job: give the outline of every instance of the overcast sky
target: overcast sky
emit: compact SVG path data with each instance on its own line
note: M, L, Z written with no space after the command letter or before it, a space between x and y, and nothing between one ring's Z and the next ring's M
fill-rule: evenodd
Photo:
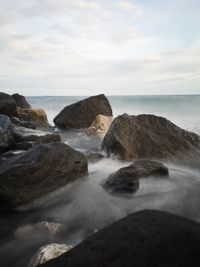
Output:
M200 0L137 0L133 1L111 0L0 0L0 90L9 93L18 92L25 95L90 95L100 93L104 93L108 95L125 94L186 94L200 93Z

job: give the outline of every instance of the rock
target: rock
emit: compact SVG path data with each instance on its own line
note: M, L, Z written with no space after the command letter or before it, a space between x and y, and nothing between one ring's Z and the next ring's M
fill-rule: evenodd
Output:
M33 147L35 144L33 141L26 141L22 142L16 143L15 148L15 150L27 150Z
M124 160L128 160L141 158L156 159L161 160L159 159L172 160L181 163L185 162L186 163L195 161L200 159L200 137L196 134L187 131L180 128L168 120L164 118L152 115L144 115L132 116L125 114L119 116L114 120L107 133L102 143L102 148L106 151L109 157L112 153Z
M31 141L35 142L39 144L49 143L54 142L60 142L61 140L60 135L56 133L51 133L43 131L21 127L14 127L13 130L15 137L16 142L20 142Z
M97 135L102 138L104 137L108 130L113 120L113 117L111 116L105 116L100 114L98 115L97 115L91 126L86 130L86 134L91 135Z
M19 118L24 120L28 122L32 122L33 123L37 125L35 126L41 127L45 127L43 128L50 127L49 122L48 124L47 116L44 110L40 109L31 108L29 109L22 109L18 107L17 108L17 112L16 116Z
M107 98L103 94L101 95L93 96L73 104L66 107L54 118L54 122L57 127L62 128L67 130L74 129L88 128L92 123L95 119L98 114L101 114L107 116L112 116L112 110L109 102Z
M162 163L150 160L136 160L130 165L126 167L120 169L109 177L107 181L103 184L103 187L108 191L112 193L131 193L136 191L139 187L139 179L142 178L155 177L159 177L168 176L169 174L168 168L163 164Z
M42 265L44 267L62 267L66 266L75 267L122 267L148 267L153 266L164 267L186 267L197 266L199 259L200 237L200 224L181 217L160 211L145 210L133 214L116 222L93 235L68 252Z
M11 209L31 203L35 200L42 197L51 192L85 175L88 173L87 164L87 160L83 154L62 143L52 143L50 144L37 145L25 152L11 157L7 159L0 161L0 199L4 209Z
M95 163L99 161L104 158L104 155L103 154L99 152L88 151L85 153L86 159L87 157L88 162Z
M31 105L29 104L24 96L16 93L17 94L13 94L12 96L16 103L17 107L19 107L23 109L26 108L24 109L29 108L31 108Z
M31 224L20 227L15 231L15 235L18 239L25 240L48 240L52 238L61 233L61 232L64 228L64 226L63 225L59 223L56 223L44 221L35 224Z
M15 116L16 114L16 104L13 98L8 94L0 92L0 113L3 114L10 116Z
M8 116L6 115L0 114L0 153L2 153L14 147L15 143L14 137L12 129L12 124Z
M70 250L71 248L72 250L72 246L64 244L60 244L52 243L54 244L49 244L45 246L42 246L37 252L32 259L28 267L35 267L40 265L52 259L57 257Z
M34 129L36 128L36 124L32 122L28 122L22 119L20 119L16 117L10 117L11 122L16 126L19 126L27 128Z

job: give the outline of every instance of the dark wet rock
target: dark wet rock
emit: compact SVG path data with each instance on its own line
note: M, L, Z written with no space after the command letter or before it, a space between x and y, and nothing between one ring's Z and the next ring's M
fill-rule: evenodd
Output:
M22 95L16 93L12 95L13 99L15 100L17 107L24 108L22 109L27 108L31 108L31 105L27 102L26 98Z
M24 240L50 240L54 237L59 235L64 229L64 225L63 225L59 223L43 221L38 223L25 225L18 228L17 229L15 232L15 236L19 239Z
M132 116L125 114L119 116L113 121L102 143L102 148L106 151L108 155L114 154L125 160L144 158L154 159L176 160L180 163L184 162L187 163L188 161L193 162L200 159L200 137L196 134L180 128L168 120L164 118L152 115L144 115Z
M38 109L34 108L24 109L17 107L17 112L16 116L19 118L24 120L28 122L34 123L37 127L46 128L50 127L50 124L48 123L47 116L44 110L42 109Z
M0 196L1 204L5 208L15 208L30 203L43 196L87 174L87 160L83 154L62 143L52 143L50 144L38 145L21 154L0 161Z
M36 143L32 141L26 141L22 142L16 143L15 148L15 150L27 150L33 147Z
M36 144L41 144L55 142L60 142L61 140L60 135L55 133L51 133L43 131L33 129L29 129L24 127L14 127L13 130L15 137L16 142L23 142L30 141L38 143Z
M0 113L3 114L10 116L15 116L16 114L16 104L13 98L8 94L0 92Z
M112 116L112 110L109 102L107 98L103 94L101 95L93 96L83 100L75 103L66 107L54 118L54 122L57 127L62 128L67 130L74 129L88 128L92 123L95 119L97 115L101 114L107 116Z
M39 137L36 142L38 144L42 144L56 142L61 142L61 138L59 134L55 133L47 133L46 135L40 136Z
M36 124L32 122L28 122L22 119L20 119L16 117L10 117L11 122L16 126L19 126L27 128L34 129L36 128Z
M133 214L123 219L122 219L93 235L68 252L42 265L44 267L63 267L67 266L74 267L130 267L149 267L153 266L162 267L187 267L196 266L199 260L200 236L200 224L189 220L179 216L160 211L145 210Z
M169 172L167 167L163 164L162 163L150 160L136 160L130 165L126 167L121 168L116 172L109 177L107 181L103 184L103 187L108 191L112 193L131 193L137 191L139 187L139 179L141 178L156 177L165 177L169 175Z
M88 151L85 153L86 159L87 157L88 162L95 163L99 161L104 158L106 157L101 153L99 152Z
M72 246L64 244L61 244L53 243L41 247L36 253L32 259L28 267L34 267L39 266L43 263L47 262L52 259L55 258L56 258L66 252L73 248L72 247Z
M2 153L14 147L15 143L14 137L12 129L12 124L8 116L6 115L0 114L0 153Z

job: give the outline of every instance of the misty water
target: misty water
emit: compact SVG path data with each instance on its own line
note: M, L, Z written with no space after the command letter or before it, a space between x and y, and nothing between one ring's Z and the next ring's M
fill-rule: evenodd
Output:
M106 158L96 163L89 163L89 175L80 179L53 193L43 199L37 201L31 205L25 207L13 214L9 215L9 222L11 230L9 235L5 237L1 241L0 255L2 260L0 266L27 266L31 258L41 245L53 242L64 243L75 246L86 238L100 229L125 216L136 211L144 209L155 209L168 211L200 222L200 173L198 169L194 169L184 166L170 164L166 162L165 163L169 168L169 178L161 179L156 178L144 179L141 180L139 189L136 193L123 196L111 195L103 189L102 184L109 175L122 167L129 165L131 162L122 162L115 158ZM143 114L152 114L164 116L179 126L191 131L200 134L200 122L199 118L200 110L200 96L114 96L108 97L113 109L114 117L125 112L132 115ZM62 223L65 226L62 235L50 240L38 240L40 239L21 240L15 237L14 233L17 228L25 225L45 221ZM63 107L76 101L84 97L29 97L28 100L32 106L43 108L47 113L50 122L53 124L53 118ZM85 135L84 130L61 132L62 141L71 146L81 151L91 150L96 151L100 150L100 140Z

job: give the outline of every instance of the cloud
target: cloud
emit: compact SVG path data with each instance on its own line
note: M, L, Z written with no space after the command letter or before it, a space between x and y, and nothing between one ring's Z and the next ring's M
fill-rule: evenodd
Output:
M131 13L135 16L139 16L143 14L143 7L142 5L134 4L130 1L117 1L119 2L115 3L115 7L122 11L130 12Z

